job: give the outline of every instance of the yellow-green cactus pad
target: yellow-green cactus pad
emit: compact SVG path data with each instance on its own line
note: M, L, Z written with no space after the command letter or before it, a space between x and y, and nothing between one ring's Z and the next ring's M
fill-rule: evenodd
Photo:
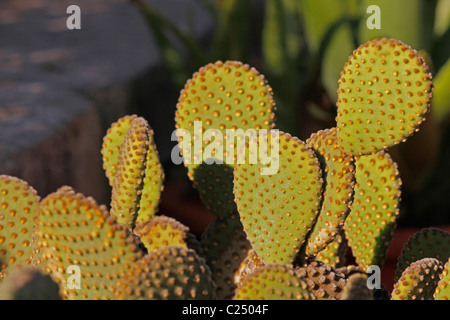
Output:
M315 297L310 290L311 289L304 278L300 275L298 271L288 264L268 264L247 276L236 292L234 299L237 300L314 300Z
M266 264L273 263L292 263L306 239L308 233L314 224L320 207L323 182L319 161L312 150L302 141L286 133L275 131L269 133L252 136L246 146L241 152L245 157L245 161L235 166L234 177L234 187L235 199L244 229L253 247L258 255ZM268 174L263 174L270 164L263 164L259 156L257 161L250 161L256 154L255 144L264 155L269 146L277 146L279 151L278 164L278 169ZM276 151L271 151L272 160ZM261 144L264 139L268 142Z
M178 246L186 248L198 249L200 245L194 235L190 232L189 227L170 217L164 216L154 216L150 221L137 225L133 232L140 237L140 239L148 251L149 252L168 246Z
M203 258L199 257L195 251L187 248L168 246L151 252L136 263L119 282L115 295L117 299L126 300L207 300L214 299L215 285L212 279L211 273Z
M398 259L396 271L396 276L395 280L399 279L405 269L415 261L425 258L435 258L444 263L450 258L450 234L444 230L432 227L428 228L425 228L417 232L412 236L408 240L404 245L400 255Z
M212 272L213 279L216 284L216 297L219 299L229 299L233 297L237 284L234 280L238 274L241 263L246 258L251 246L247 239L241 223L238 216L234 215L226 218L217 218L205 231L202 235L201 244L206 261Z
M235 61L218 62L205 65L189 79L180 94L175 118L179 145L190 179L194 181L194 185L200 192L201 198L215 216L225 216L235 209L234 198L232 192L232 184L233 178L225 167L233 168L237 158L237 152L248 136L262 129L271 129L274 125L274 103L272 91L265 78L255 69L246 64ZM212 170L214 177L208 175Z
M407 45L397 40L391 39L376 39L367 42L355 50L346 63L340 77L338 91L337 134L339 143L348 154L359 155L373 153L397 144L405 140L418 129L429 109L432 93L431 75L426 64L416 51Z
M40 199L35 190L24 181L15 177L4 175L0 175L0 200L1 205L0 210L0 277L4 277L18 266L29 264L32 253L31 243L33 235L34 221L36 217Z
M107 133L104 137L101 151L103 163L103 168L108 179L110 185L112 188L115 175L117 169L117 165L120 152L120 149L126 135L126 133L131 123L137 116L135 115L128 115L121 118L117 121L113 123L107 131Z
M325 249L319 252L316 257L316 260L321 261L332 266L333 267L338 268L346 264L346 256L348 247L343 230L341 230L333 241L327 245Z
M443 270L443 263L435 258L425 258L412 263L408 268L407 267L400 278L394 286L391 298L393 300L434 300L433 295L437 286L439 281L439 277Z
M236 277L235 278L235 283L239 285L241 284L248 275L259 269L265 265L263 261L259 258L254 249L250 249L248 252L247 257L242 261L238 272Z
M153 130L150 129L148 136L148 148L146 156L144 174L142 185L142 189L140 192L139 210L136 219L136 223L144 223L150 220L158 210L161 194L163 190L163 185L165 176L159 157L158 151L155 143Z
M444 269L440 275L438 284L434 293L433 296L435 300L450 300L450 257L445 264Z
M374 300L374 296L373 291L368 288L367 285L368 275L361 273L356 273L349 276L345 285L341 296L341 300Z
M317 299L326 300L339 300L346 282L344 275L338 273L335 268L331 267L331 266L319 261L312 261L306 263L297 269L298 274L305 279L313 294Z
M325 249L328 244L334 240L341 229L349 212L353 192L354 180L354 164L353 156L345 154L340 146L337 142L336 132L336 128L326 129L313 134L306 142L309 147L315 151L321 165L325 186L321 209L319 215L311 233L308 238L307 244L305 252L308 256L317 256L318 252Z
M195 157L197 152L200 157L208 144L201 137L208 129L219 131L226 140L227 130L268 129L273 128L274 112L274 102L271 89L266 80L257 70L240 62L232 61L220 62L221 61L201 67L186 84L180 95L176 113L176 129L187 130L190 134L191 139L179 139L180 150L192 150L189 154L183 152L185 163L189 169L189 177L193 179L194 169L206 159ZM236 159L238 143L234 141L227 141L227 145L223 140L215 142L219 144L223 143L223 152L217 155L223 159L223 163L233 166ZM231 163L226 163L226 151L235 153ZM201 128L195 126L196 120L200 122L203 132L194 130ZM195 146L199 148L194 150Z
M346 220L344 226L346 238L356 260L357 264L365 268L372 265L382 266L396 226L396 222L399 212L399 205L401 193L401 181L396 163L393 161L388 153L383 150L375 154L356 157L355 164L356 171L355 175L356 181L354 192L354 199L351 207L351 211Z
M148 149L150 130L147 123L144 119L139 117L132 121L121 146L117 166L116 174L113 185L111 203L111 214L117 217L117 222L126 225L130 228L133 228L136 219L144 176L145 162Z
M139 248L139 243L126 227L115 222L115 217L110 215L104 206L100 206L91 198L75 192L69 187L62 187L42 200L38 210L38 219L36 225L36 231L43 262L43 268L61 285L63 299L85 299L89 300L98 299L114 299L114 292L118 280L144 255Z
M114 176L111 204L111 213L117 217L119 223L126 224L131 230L135 225L135 223L143 223L150 220L157 211L160 199L160 195L163 189L164 174L153 138L153 132L144 118L131 116L118 122L121 125L114 125L105 138L106 140L111 139L112 133L117 134L119 130L125 128L127 123L131 120L122 142L117 158L116 169Z

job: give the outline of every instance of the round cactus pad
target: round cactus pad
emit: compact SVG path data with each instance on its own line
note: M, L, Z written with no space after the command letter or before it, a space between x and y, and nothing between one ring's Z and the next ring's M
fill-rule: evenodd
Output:
M346 238L358 265L365 268L372 265L382 266L396 226L396 222L399 212L399 205L401 193L401 182L397 166L388 153L383 150L375 154L356 157L355 164L355 174L356 182L354 192L354 199L351 206L351 210L345 222L344 227Z
M185 248L168 246L151 252L136 263L130 271L121 280L115 293L116 298L124 300L128 299L135 300L193 300L214 299L214 283L211 277L211 273L204 260L196 254L193 250Z
M28 263L31 256L31 245L34 223L36 217L40 199L35 190L24 181L17 178L5 175L0 175L0 203L1 201L0 213L0 277L4 277L16 267Z
M302 141L285 133L274 130L269 133L252 136L240 154L245 160L235 166L234 177L234 187L235 199L244 229L254 249L264 263L291 263L299 251L315 221L320 207L323 180L319 163L313 151ZM260 157L256 158L256 153L267 154L270 145L272 157L278 148L278 170L265 175L267 169L274 164L262 164Z
M264 266L247 276L241 285L238 289L234 298L236 300L312 300L316 298L311 292L306 280L289 264L269 264Z
M434 300L433 295L437 286L439 281L439 277L443 270L443 263L435 258L425 258L414 262L403 272L401 277L395 285L392 293L391 300Z
M122 225L115 223L115 218L108 213L105 207L99 206L93 199L74 192L70 187L62 187L42 200L38 213L37 228L38 244L41 249L44 270L48 272L61 286L63 299L88 299L113 299L116 284L126 271L130 269L142 255L136 238L130 234L127 228Z
M194 187L199 190L201 199L213 215L223 217L236 211L232 189L233 178L232 171L237 158L237 153L249 135L256 133L259 129L271 129L274 125L274 102L271 89L264 77L255 69L240 62L230 61L222 62L218 61L200 68L186 84L180 95L175 118L179 145L190 178L194 183Z
M387 148L403 141L417 130L429 109L432 93L431 75L426 64L416 51L407 45L397 40L389 39L376 39L367 42L355 50L346 63L339 79L337 122L339 143L348 154L359 155L373 153Z
M425 258L435 258L444 263L450 258L450 234L444 230L432 227L428 228L425 228L417 232L412 236L408 240L404 245L398 260L396 271L396 280L401 276L403 272L409 265L418 260Z

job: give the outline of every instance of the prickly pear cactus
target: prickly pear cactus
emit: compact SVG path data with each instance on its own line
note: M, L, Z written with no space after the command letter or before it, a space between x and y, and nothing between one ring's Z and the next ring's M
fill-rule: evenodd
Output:
M439 277L443 270L443 263L435 258L425 258L414 262L403 272L401 277L394 286L391 299L394 300L434 300L433 295L437 286L439 281Z
M316 257L316 260L321 261L333 267L338 268L344 266L346 262L346 256L348 247L343 230L341 230L333 241L327 245L325 249L319 252Z
M101 151L103 163L103 168L105 171L105 173L111 187L113 186L114 179L117 168L117 164L119 159L120 149L122 144L124 140L128 129L132 121L138 117L135 115L128 115L121 118L117 121L113 123L109 129L104 137Z
M319 211L323 184L322 175L318 160L311 149L302 141L283 132L273 131L264 135L260 134L251 137L247 145L241 152L246 159L235 166L234 177L234 187L235 199L244 229L255 251L265 264L274 263L292 263L306 239L307 234L311 229ZM259 145L260 151L264 154L269 147L279 146L278 170L269 174L262 174L270 166L258 161L252 164L251 157L256 155L255 145ZM260 143L265 139L266 143Z
M355 163L356 171L355 175L356 181L354 192L354 199L351 206L351 210L345 222L344 227L346 238L356 260L357 264L365 268L372 265L382 266L396 225L396 221L399 213L399 205L401 193L401 182L397 166L388 153L383 150L375 154L356 157Z
M165 216L154 216L150 221L137 225L133 232L135 234L139 236L141 241L149 252L168 246L179 246L196 250L200 250L200 245L198 241L190 231L189 228L173 218Z
M44 274L39 270L28 267L13 270L10 275L0 283L0 300L61 300L60 289L59 285L48 275Z
M444 263L450 258L450 234L447 232L437 228L432 227L428 228L425 228L417 232L412 236L408 240L404 245L400 255L398 259L396 271L396 282L401 276L405 269L414 262L426 258L435 258Z
M117 217L117 221L133 229L136 223L143 223L151 219L157 211L161 192L163 188L164 173L162 168L153 138L153 132L144 118L133 116L125 116L112 125L105 136L102 151L105 171L112 187L111 213Z
M126 227L115 222L115 217L110 215L104 206L98 206L94 200L79 193L75 193L70 187L62 187L42 200L38 210L38 218L36 223L38 240L36 244L41 249L42 267L61 287L63 299L113 299L117 281L144 255L139 248L139 243ZM75 280L68 272L73 269L73 271L79 270L79 274L73 274L74 278L79 276L79 289L76 280L73 286L69 280Z
M345 154L340 146L337 142L336 132L336 128L332 128L314 133L306 142L310 148L314 150L319 160L323 174L323 178L326 186L323 192L323 198L320 213L311 233L308 238L308 242L306 248L306 255L314 257L321 251L325 249L329 243L333 241L342 228L348 214L353 193L354 181L354 172L353 157Z
M201 67L186 84L180 95L175 118L179 144L190 179L194 181L194 185L200 192L200 197L212 214L223 217L235 212L234 198L232 192L232 168L236 162L237 152L249 134L262 129L271 129L274 125L274 102L271 89L264 77L255 69L240 62L232 61L218 62ZM217 162L212 166L213 160Z
M449 300L450 298L450 257L445 264L444 269L440 275L438 284L434 293L433 296L435 300Z
M331 266L319 261L312 261L304 264L297 269L299 275L307 281L310 290L317 299L326 300L339 300L342 294L344 286L346 285L346 281L344 275L338 273L335 268L331 267Z
M118 287L115 291L115 296L117 299L146 300L172 300L183 299L210 300L215 298L214 294L215 290L210 271L203 258L199 257L196 252L190 249L179 247L168 246L151 252L136 263L119 282Z
M346 153L355 155L370 154L397 144L403 141L417 130L428 112L432 95L432 88L431 75L426 64L416 51L407 45L397 40L391 39L376 39L367 42L355 50L346 63L340 77L338 91L337 134L339 143Z
M245 278L242 284L238 288L234 300L314 300L315 296L311 292L306 280L300 275L298 271L288 264L269 264L252 273Z
M17 178L5 175L0 175L0 204L1 202L0 212L0 277L4 277L18 266L29 264L32 253L31 243L33 235L34 221L36 217L40 199L35 190L24 181Z

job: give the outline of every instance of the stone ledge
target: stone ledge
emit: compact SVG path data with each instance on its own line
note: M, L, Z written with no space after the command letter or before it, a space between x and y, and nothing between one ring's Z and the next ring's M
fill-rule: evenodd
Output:
M124 114L135 112L136 103L142 109L149 108L151 117L149 123L160 127L161 131L172 131L172 121L176 102L172 96L158 96L154 105L148 98L149 89L144 86L150 77L168 81L167 75L156 74L162 70L160 54L151 34L141 16L128 0L59 0L2 0L0 4L0 95L0 173L13 175L26 180L37 189L42 197L64 185L71 185L78 191L94 197L98 202L109 204L109 188L101 166L100 151L102 137L111 123ZM148 0L165 14L177 17L176 22L182 26L187 24L188 11L193 11L196 32L204 35L212 28L212 20L194 0ZM66 30L66 8L73 4L79 5L82 13L81 30ZM165 134L159 134L154 130L162 158L170 156L170 142Z

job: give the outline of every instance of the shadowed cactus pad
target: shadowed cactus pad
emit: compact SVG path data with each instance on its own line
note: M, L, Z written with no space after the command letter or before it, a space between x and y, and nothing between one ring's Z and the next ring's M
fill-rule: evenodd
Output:
M337 273L336 269L320 261L311 261L298 268L297 271L300 276L306 280L311 291L317 299L328 300L339 300L342 294L343 289L346 283L346 281L343 274Z
M4 280L0 284L0 300L61 300L60 287L50 276L29 267L24 267L26 268L17 269L11 272L11 274Z
M356 273L348 277L341 296L341 300L374 300L374 296L372 291L367 287L367 283L368 275L361 273Z
M443 270L443 263L435 258L425 258L412 263L403 273L401 277L394 286L391 299L394 300L433 300L433 294L438 284L439 277Z
M313 151L302 141L285 133L274 131L269 133L252 136L246 146L241 152L246 157L244 162L236 164L234 174L234 187L235 199L244 229L254 249L264 263L292 263L296 255L305 241L307 235L313 225L319 211L323 180L319 163ZM265 153L264 146L275 145L279 148L278 171L270 174L262 174L268 165L262 164L259 158L254 164L250 160L256 153L255 145ZM261 136L266 143L261 144Z
M218 218L208 227L202 235L201 244L206 261L212 272L213 279L216 284L216 297L219 299L229 299L233 297L237 284L235 280L242 262L246 258L251 247L237 215L234 215L223 219Z
M122 225L115 223L115 218L109 215L104 206L98 206L94 200L79 193L75 193L70 187L63 187L42 200L39 208L36 234L38 238L37 244L41 249L44 270L48 272L61 286L64 299L112 299L117 282L135 263L143 254L139 248L139 244L133 235ZM67 272L69 268L75 266L79 268L80 284L79 289L69 287L68 282L71 277Z
M32 251L31 244L34 226L40 199L35 190L24 181L14 177L4 175L0 175L0 201L1 205L0 210L0 277L4 277L16 267L26 264L30 261Z
M107 178L111 187L113 186L114 179L117 168L117 164L120 152L120 149L126 135L127 131L130 126L131 122L138 116L135 115L121 117L118 121L114 122L108 130L106 135L104 137L101 151L103 163L103 167Z
M297 270L293 269L292 265L284 264L268 264L247 276L238 289L234 298L236 300L310 300L315 299L306 281Z
M183 299L189 299L206 300L214 299L215 286L211 276L211 272L203 259L198 256L193 250L180 247L173 247L169 246L151 252L136 263L130 271L121 279L115 294L118 299L168 300Z
M168 246L180 246L186 248L190 248L198 250L200 249L200 245L194 235L190 232L189 228L178 221L172 218L165 216L155 216L148 222L137 225L133 232L140 237L140 239L148 251L149 252Z
M364 44L355 50L346 63L339 80L337 124L339 142L347 153L357 155L373 153L399 143L415 132L423 121L429 109L432 92L431 75L426 64L416 51L399 41L391 39L375 39Z
M450 257L445 264L444 269L440 275L439 277L439 281L434 294L433 296L435 300L450 300Z
M414 262L426 258L435 258L444 263L450 258L450 234L442 229L432 228L425 228L416 233L408 239L408 240L404 245L398 260L396 271L396 281L400 277L405 269Z
M110 162L117 158L112 184L111 214L117 217L118 222L126 225L130 228L133 228L136 222L141 223L150 220L157 210L163 185L164 175L153 139L153 133L145 119L141 117L135 117L131 116L123 118L117 122L120 125L114 125L105 138L108 142L113 133L121 137L126 126L130 122L120 147L117 157L111 157ZM116 150L119 137L108 146L107 151ZM109 170L111 176L113 170Z
M313 134L306 142L309 147L315 151L321 165L325 187L321 209L319 215L311 233L308 238L308 242L306 248L306 255L315 257L318 252L326 248L327 245L335 239L338 233L342 228L345 220L349 212L349 208L353 193L354 179L354 172L353 157L345 154L340 146L337 142L336 132L336 128L326 129Z
M401 191L401 183L397 166L388 153L383 150L375 154L361 156L356 158L355 163L356 171L355 175L356 181L354 192L354 198L350 212L344 225L346 237L358 264L365 268L372 265L382 266L396 226L396 222L399 212L399 206Z

